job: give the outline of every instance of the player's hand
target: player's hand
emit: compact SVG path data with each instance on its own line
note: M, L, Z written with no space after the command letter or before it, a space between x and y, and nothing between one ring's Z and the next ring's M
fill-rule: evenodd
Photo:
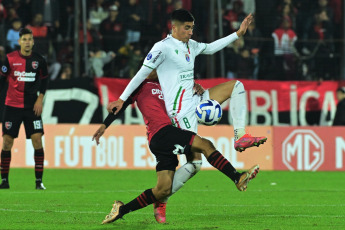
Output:
M99 129L95 132L93 136L92 141L95 140L97 145L99 144L99 140L102 135L104 134L106 127L104 124L102 124Z
M42 100L38 98L35 103L33 109L34 112L36 116L40 116L42 114L43 106L43 102Z
M205 89L199 84L195 83L193 89L194 93L196 93L198 95L202 95L205 91Z
M250 13L243 21L240 26L239 30L236 32L238 36L238 37L243 36L246 32L246 31L253 20L253 15Z
M109 113L112 113L116 115L121 109L123 105L124 101L120 99L119 99L116 101L112 102L108 104L107 109ZM113 110L116 109L116 111Z

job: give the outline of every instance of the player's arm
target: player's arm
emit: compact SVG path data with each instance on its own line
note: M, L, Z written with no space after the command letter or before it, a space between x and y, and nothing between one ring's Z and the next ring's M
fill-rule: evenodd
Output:
M40 92L34 105L33 111L34 110L36 116L40 116L42 114L43 106L43 101L44 95L48 86L48 74L47 65L44 60L44 62L42 65L42 67L39 73L39 76L41 81L39 91Z
M107 109L109 113L113 113L113 109L116 108L116 110L115 114L116 114L120 111L124 104L124 103L129 97L139 86L146 78L152 71L152 69L144 65L140 68L140 69L127 86L123 93L121 94L120 98L116 101L112 102L108 104Z
M206 48L205 46L204 50L200 53L205 54L213 54L224 48L236 40L241 36L243 36L248 28L249 24L253 21L253 17L252 14L249 14L243 21L240 26L239 30L223 38L217 40L209 44L205 44Z
M117 119L118 117L122 115L125 110L129 105L133 103L131 97L124 102L124 103L122 107L118 112L119 113L115 114L114 113L116 109L114 106L114 111L113 111L110 113L108 115L105 119L103 123L94 134L92 140L92 141L95 140L97 145L99 144L99 140L102 135L103 135L105 131L113 121Z
M155 69L164 61L165 57L164 52L165 54L165 46L161 43L156 43L150 51L146 58L145 59L143 65L140 69L127 86L126 88L118 100L114 102L109 104L107 107L108 112L112 112L113 108L117 108L118 112L121 108L123 104L129 97L139 86L149 75L154 69Z

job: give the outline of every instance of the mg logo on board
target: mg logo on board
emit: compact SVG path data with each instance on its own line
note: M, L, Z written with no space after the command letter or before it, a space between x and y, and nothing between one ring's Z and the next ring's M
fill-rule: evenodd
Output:
M299 171L305 170L306 171L315 171L321 166L324 161L324 143L315 132L311 130L297 129L290 133L284 141L282 145L282 159L284 164L292 171L298 170Z

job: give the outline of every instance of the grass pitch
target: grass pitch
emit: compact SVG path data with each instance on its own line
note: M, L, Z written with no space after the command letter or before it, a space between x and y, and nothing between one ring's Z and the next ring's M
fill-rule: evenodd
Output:
M255 179L251 181L246 192L239 192L233 183L218 171L201 171L170 199L167 208L167 224L157 224L154 219L152 205L140 210L130 213L121 219L111 224L105 225L100 224L104 218L108 214L115 199L128 203L146 189L154 186L156 182L156 176L155 171L125 170L61 170L46 169L44 173L44 184L48 189L44 191L36 191L34 181L34 169L10 169L10 190L0 190L0 229L137 229L275 229L345 229L345 193L344 172L295 172L261 171Z

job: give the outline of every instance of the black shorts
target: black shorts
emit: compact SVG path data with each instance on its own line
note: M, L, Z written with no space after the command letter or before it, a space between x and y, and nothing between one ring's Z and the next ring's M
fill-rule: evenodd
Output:
M5 106L4 109L4 114L2 124L2 135L6 134L14 138L17 138L18 136L19 131L21 123L23 122L24 124L26 135L26 139L30 139L32 134L36 133L40 133L44 134L43 127L43 123L41 117L42 116L36 116L32 108L28 109L12 107L13 106Z
M165 170L175 171L178 164L178 160L177 155L182 154L188 155L191 154L191 146L193 141L196 134L190 131L180 129L171 125L168 125L159 130L153 137L151 140L149 147L152 153L155 155L157 163L156 168L156 172L160 171Z

